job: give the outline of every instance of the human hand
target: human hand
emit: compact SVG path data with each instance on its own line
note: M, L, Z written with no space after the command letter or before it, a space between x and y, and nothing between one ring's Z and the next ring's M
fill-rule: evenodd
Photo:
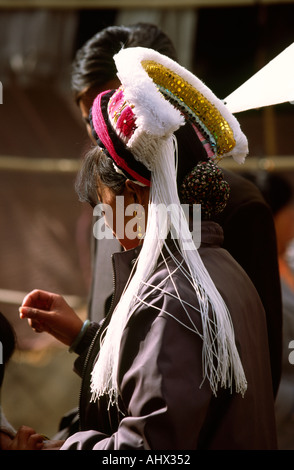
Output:
M70 346L79 333L83 325L82 321L74 311L67 303L63 297L57 294L52 293L40 290L34 290L24 298L22 305L19 310L21 319L27 319L31 327L37 332L47 332L66 345Z
M35 430L27 426L21 426L18 430L16 434L13 438L4 433L0 432L0 450L41 450L43 447L44 436L35 432Z

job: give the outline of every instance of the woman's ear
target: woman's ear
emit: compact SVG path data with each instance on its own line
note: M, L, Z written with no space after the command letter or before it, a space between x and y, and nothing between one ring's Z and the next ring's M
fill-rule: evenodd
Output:
M149 197L149 188L145 186L141 186L134 182L134 181L127 179L125 183L125 188L124 195L128 202L128 204L133 203L137 203L143 206L148 203Z

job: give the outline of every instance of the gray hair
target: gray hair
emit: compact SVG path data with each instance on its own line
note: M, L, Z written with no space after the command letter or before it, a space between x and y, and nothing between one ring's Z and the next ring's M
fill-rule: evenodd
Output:
M93 207L99 202L97 196L97 185L99 180L113 191L117 195L122 194L125 184L127 178L122 174L117 172L110 157L106 156L102 149L96 145L86 154L81 168L76 179L75 188L80 201L89 203Z

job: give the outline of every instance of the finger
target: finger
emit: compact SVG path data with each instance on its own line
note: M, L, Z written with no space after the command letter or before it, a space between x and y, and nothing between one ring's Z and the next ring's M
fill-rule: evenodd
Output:
M12 448L14 448L17 450L23 450L27 449L27 447L30 436L36 433L35 430L27 426L24 426L24 425L19 428L15 437L13 440L13 443Z
M32 428L28 426L24 425L21 425L17 431L17 435L25 436L23 437L26 439L28 439L30 435L35 434L36 434L36 431Z
M36 333L46 332L50 333L50 323L53 319L53 312L44 311L39 309L28 307L19 307L20 319L27 319L30 326Z
M33 434L29 437L27 445L28 445L28 449L35 450L37 450L42 449L42 448L44 444L44 436L41 435L36 433L37 434Z
M41 323L39 321L28 319L28 322L30 326L36 333L40 333L46 331L46 327Z
M24 299L23 298L22 306L35 307L40 309L44 309L46 310L50 308L53 298L53 294L49 292L41 290L36 289L26 295Z
M44 297L46 292L36 289L35 289L29 293L25 296L23 300L22 305L25 305L30 306L33 301L35 303L40 301L41 297Z
M37 308L33 308L24 306L19 307L20 318L22 319L26 319L25 318L41 322L47 319L51 314L50 312L42 310Z

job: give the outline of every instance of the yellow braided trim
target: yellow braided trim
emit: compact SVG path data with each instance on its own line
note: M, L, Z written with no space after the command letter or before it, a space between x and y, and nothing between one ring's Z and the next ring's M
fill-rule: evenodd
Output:
M184 108L189 108L192 112L203 124L213 136L217 144L217 155L221 156L231 151L236 144L232 129L217 108L201 93L194 87L179 75L161 64L151 60L143 60L141 63L144 69L157 85L166 89L176 97L183 102Z

